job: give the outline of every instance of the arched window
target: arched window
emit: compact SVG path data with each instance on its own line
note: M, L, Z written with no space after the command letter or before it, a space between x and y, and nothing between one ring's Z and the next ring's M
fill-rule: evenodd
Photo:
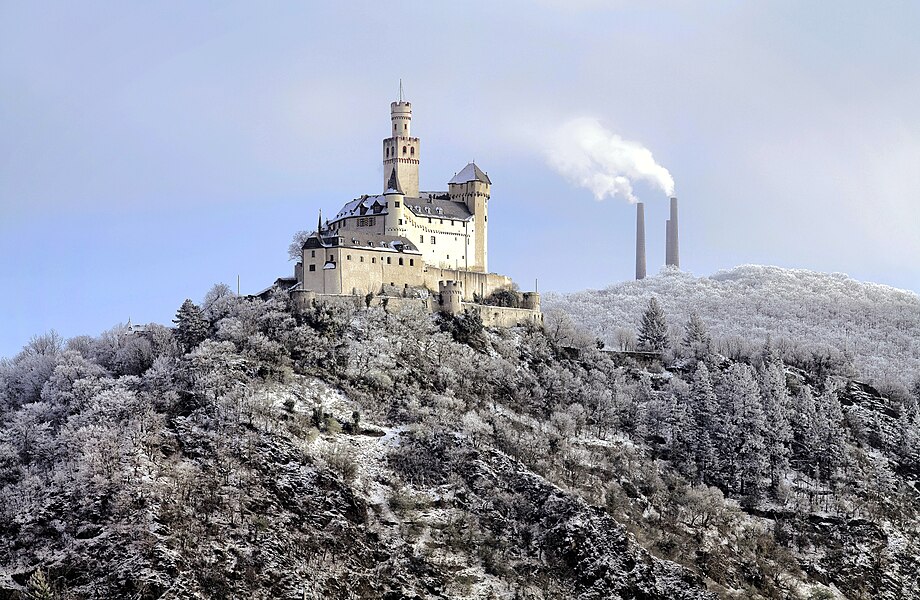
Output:
M385 152L386 157L389 157L390 151L389 153L389 149L387 146L386 150L386 154Z
M407 152L407 147L405 146L403 146L402 151L402 152L404 156Z
M415 151L414 147L411 147L410 150L410 155L414 156L414 149Z

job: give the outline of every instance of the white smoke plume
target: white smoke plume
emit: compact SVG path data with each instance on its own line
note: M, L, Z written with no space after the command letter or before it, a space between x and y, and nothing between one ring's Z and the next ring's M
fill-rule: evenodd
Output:
M574 184L586 188L592 192L598 201L608 197L621 197L634 204L638 200L633 191L633 183L640 180L653 184L670 197L674 192L674 180L668 170L656 162L650 150L639 143L627 140L603 127L598 120L590 118L576 118L565 123L550 137L551 143L547 150L548 160L552 167Z

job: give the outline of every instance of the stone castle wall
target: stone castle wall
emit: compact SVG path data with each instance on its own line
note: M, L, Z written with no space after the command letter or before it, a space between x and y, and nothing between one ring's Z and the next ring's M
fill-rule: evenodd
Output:
M543 316L539 309L502 307L485 305L468 302L461 302L458 312L465 310L473 310L479 313L485 327L508 327L528 325L543 327ZM366 296L352 295L318 294L312 292L296 291L291 294L296 310L308 310L314 301L360 309L368 306ZM370 300L370 307L385 306L388 311L398 311L404 306L418 306L430 313L444 312L442 305L437 296L431 296L427 298L412 298L375 295Z

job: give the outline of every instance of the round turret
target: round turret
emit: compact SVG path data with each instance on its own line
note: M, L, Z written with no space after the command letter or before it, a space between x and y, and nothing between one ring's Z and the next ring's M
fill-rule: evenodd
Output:
M441 312L447 314L456 315L462 313L462 302L463 296L462 283L458 281L439 281L439 290L441 298Z
M537 292L524 292L522 295L522 308L540 312L541 308L540 301L540 294Z
M412 117L411 103L404 101L391 102L391 113L392 131L391 135L394 137L411 137L411 115Z

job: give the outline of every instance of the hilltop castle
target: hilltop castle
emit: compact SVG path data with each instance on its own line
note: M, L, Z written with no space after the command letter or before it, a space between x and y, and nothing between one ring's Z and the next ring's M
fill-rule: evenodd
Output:
M318 298L385 297L426 301L431 310L455 314L465 309L479 310L485 324L508 325L524 323L543 323L537 292L524 292L518 308L482 304L496 291L514 288L510 277L488 272L488 208L492 180L475 163L468 164L449 180L446 191L419 191L420 140L411 133L412 106L400 96L399 100L390 104L390 136L382 141L383 194L363 195L345 204L332 219L319 219L316 230L306 240L293 278L278 279L277 285L287 288L301 306Z

